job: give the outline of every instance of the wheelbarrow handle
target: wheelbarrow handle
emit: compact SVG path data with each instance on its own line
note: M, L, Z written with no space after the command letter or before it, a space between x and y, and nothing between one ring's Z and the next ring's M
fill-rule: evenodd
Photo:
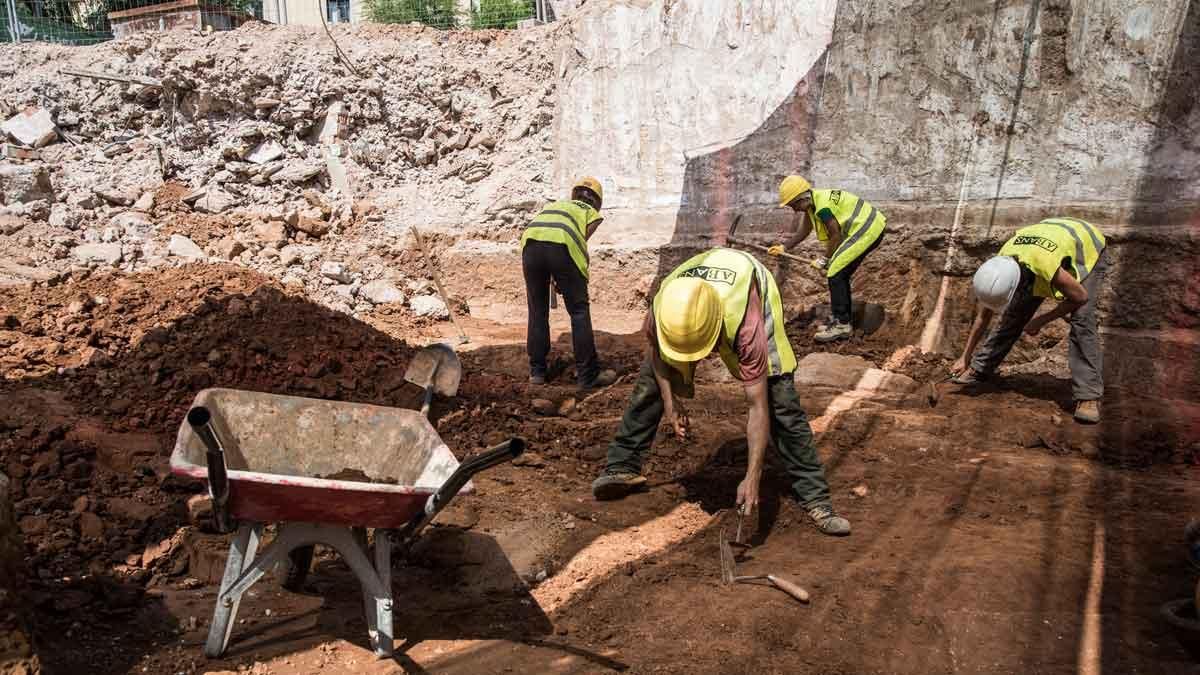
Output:
M463 462L427 501L424 510L419 513L402 528L397 536L398 547L405 553L417 536L456 495L474 475L520 456L526 448L526 442L518 437L514 437L479 454Z
M187 421L206 448L207 482L212 503L214 524L219 532L226 533L231 532L235 529L232 517L227 508L230 490L225 459L225 446L215 428L211 411L206 406L197 406L190 409L187 415Z

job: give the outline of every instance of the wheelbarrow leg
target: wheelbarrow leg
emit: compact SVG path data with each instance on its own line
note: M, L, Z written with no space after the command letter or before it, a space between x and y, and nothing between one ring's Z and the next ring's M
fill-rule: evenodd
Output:
M377 529L375 533L375 565L383 594L374 598L373 607L368 607L368 612L373 610L376 615L376 629L377 635L374 646L377 655L381 658L391 658L393 649L393 608L391 578L391 530Z
M263 527L261 523L247 523L240 527L231 545L204 653L211 658L216 658L222 655L227 647L240 602L241 593L226 595L238 581L243 574L253 563L261 537Z

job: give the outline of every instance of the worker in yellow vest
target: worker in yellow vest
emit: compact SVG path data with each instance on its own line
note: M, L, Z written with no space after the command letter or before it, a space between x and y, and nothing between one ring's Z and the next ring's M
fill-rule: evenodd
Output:
M1099 401L1103 396L1102 359L1095 302L1108 264L1105 254L1106 239L1097 227L1083 220L1065 217L1054 217L1020 229L1000 250L998 255L983 263L974 275L973 284L979 307L962 355L952 366L953 382L964 385L975 384L992 375L1023 332L1034 337L1050 322L1067 316L1070 326L1068 358L1076 404L1075 419L1083 423L1097 423L1100 419ZM999 324L988 336L981 349L976 348L997 312L1001 315ZM1043 301L1047 297L1059 301L1054 309L1034 316Z
M570 199L555 201L545 206L526 228L521 238L522 260L528 305L527 344L531 384L545 384L550 347L549 313L553 283L564 298L566 309L570 317L577 383L583 390L611 385L616 377L614 371L600 368L591 321L588 291L589 267L588 241L603 220L599 213L603 197L602 185L593 177L584 177L574 184Z
M664 414L680 441L687 437L688 419L679 399L692 397L696 364L715 349L732 375L743 383L750 408L747 421L748 467L736 493L737 505L750 510L757 506L766 448L773 439L798 499L820 531L832 535L849 535L851 523L834 512L827 481L813 443L813 433L794 389L793 374L797 362L784 328L784 313L777 283L766 267L746 252L717 247L685 261L664 279L643 324L649 351L615 439L609 444L606 469L593 483L593 495L600 500L616 499L645 488L646 480L640 473L643 456L649 448Z
M831 298L831 316L828 324L820 328L814 336L815 341L823 343L849 338L852 333L851 323L852 307L851 277L865 258L880 245L884 235L886 220L882 212L861 198L847 191L835 189L814 189L805 178L793 175L785 177L779 188L780 206L793 209L797 215L796 233L785 243L771 246L767 253L777 256L802 242L815 229L818 240L825 243L827 255L814 261L814 266L826 272Z

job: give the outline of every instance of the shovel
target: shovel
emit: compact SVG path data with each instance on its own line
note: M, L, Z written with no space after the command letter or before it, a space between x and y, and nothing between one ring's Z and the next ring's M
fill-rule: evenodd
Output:
M808 603L810 599L808 591L787 579L772 574L737 576L736 571L736 559L732 547L737 546L743 550L750 546L741 542L742 523L745 514L743 510L739 509L739 516L735 539L731 541L728 537L726 528L722 527L719 533L720 555L722 570L722 579L725 584L746 583L757 581L765 581L788 594L800 602Z
M454 396L457 392L462 376L462 368L459 359L451 347L443 343L437 343L423 348L416 353L406 369L405 380L422 388L425 392L421 412L424 416L428 416L434 392L443 397Z

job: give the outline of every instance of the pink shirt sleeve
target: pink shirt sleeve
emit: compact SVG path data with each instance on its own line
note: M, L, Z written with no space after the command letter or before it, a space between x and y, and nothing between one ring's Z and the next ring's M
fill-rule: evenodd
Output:
M756 281L751 284L745 316L737 334L734 347L738 358L740 373L735 375L746 385L756 384L769 375L769 350L761 298Z

